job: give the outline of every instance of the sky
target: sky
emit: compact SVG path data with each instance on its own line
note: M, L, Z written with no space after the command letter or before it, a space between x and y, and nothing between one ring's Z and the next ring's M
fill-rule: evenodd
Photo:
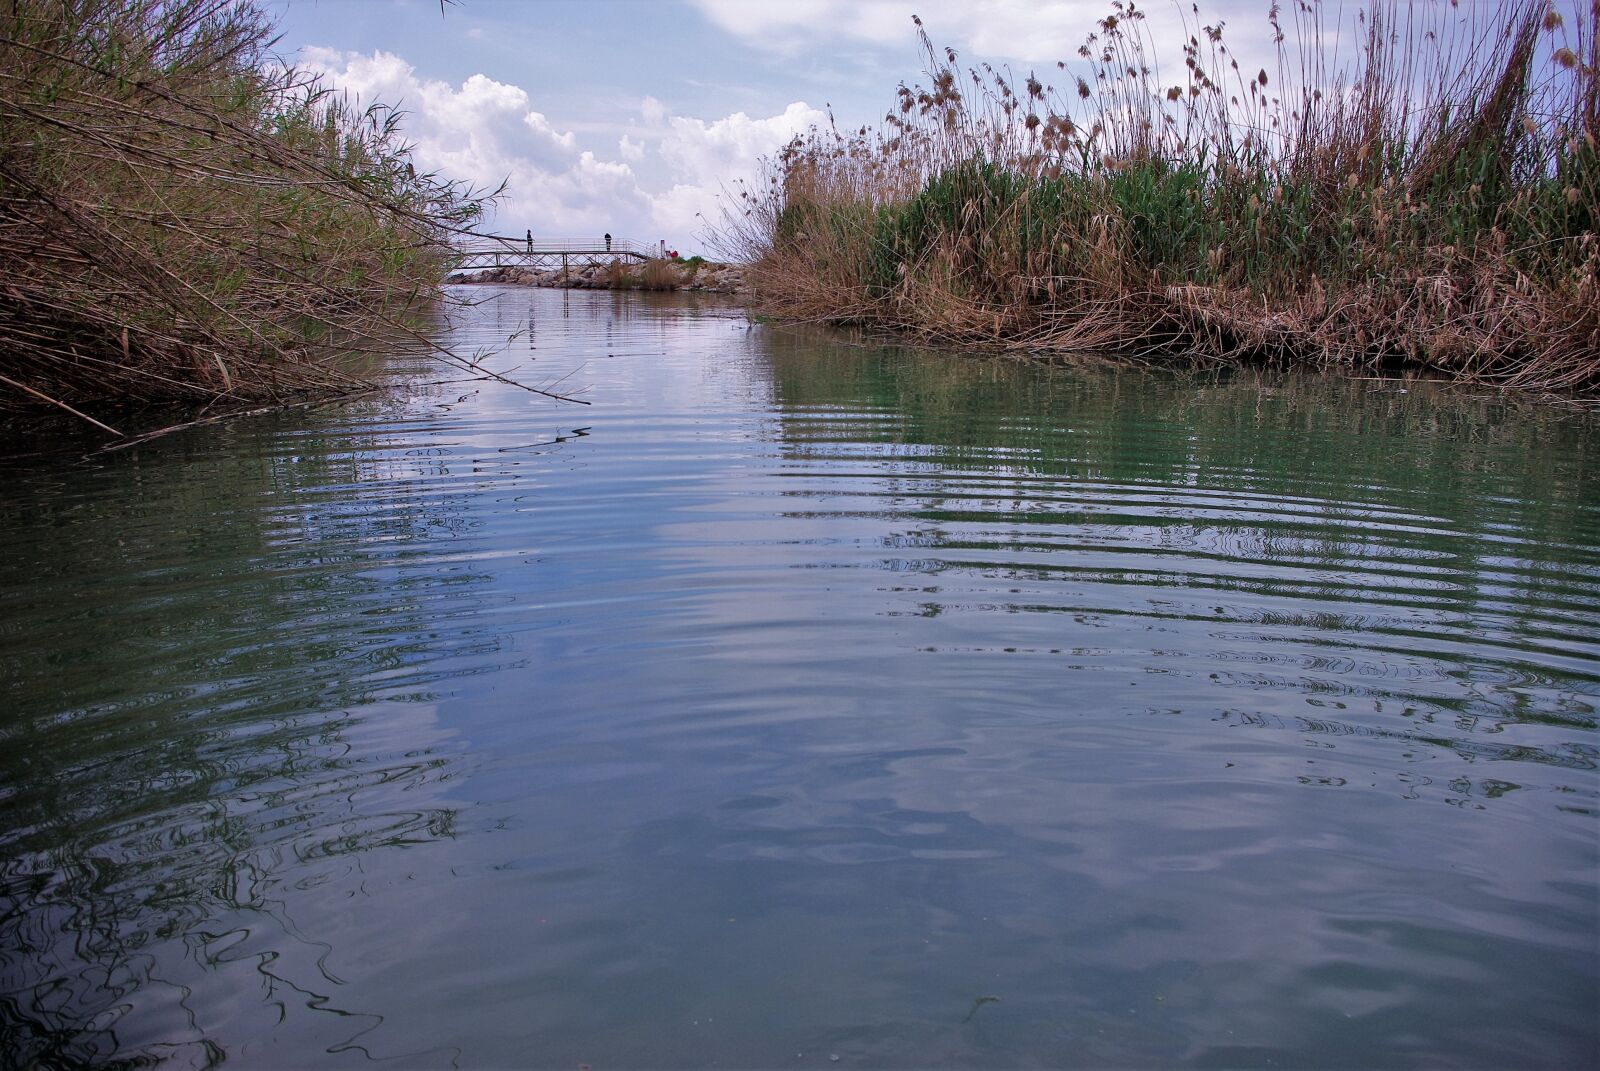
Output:
M1072 60L1084 36L1110 9L1110 0L682 0L459 0L442 8L438 0L275 0L267 5L279 20L278 54L366 104L379 101L405 111L402 126L420 168L486 188L508 183L485 229L557 239L590 238L605 232L642 242L664 241L685 255L706 250L705 231L719 220L724 191L798 132L833 117L842 130L876 124L893 105L897 85L918 80L923 66L912 15L919 14L935 44L957 48L963 61L1008 64L1019 79L1032 70L1057 74L1055 60ZM1202 9L1233 24L1264 24L1265 0L1211 0ZM1183 35L1174 4L1149 4L1156 43Z
M920 15L935 45L957 48L963 64L982 61L1010 68L1019 81L1035 69L1043 81L1063 82L1056 60L1077 63L1076 49L1112 0L535 0L458 0L442 9L439 0L271 0L266 6L279 18L278 54L366 104L378 101L401 109L419 169L486 187L508 184L485 229L566 240L606 233L641 242L664 241L685 255L708 250L703 234L719 220L723 191L796 133L834 118L841 130L876 125L893 105L896 86L919 80L923 67L912 15ZM1204 0L1205 21L1222 18L1239 51L1266 49L1265 0ZM1180 41L1187 36L1175 2L1151 0L1148 22L1158 53L1181 64Z

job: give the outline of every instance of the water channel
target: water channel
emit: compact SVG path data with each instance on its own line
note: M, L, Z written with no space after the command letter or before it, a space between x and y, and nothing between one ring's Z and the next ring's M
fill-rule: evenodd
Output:
M1594 1067L1600 1052L1600 434L1584 411L1426 386L1251 374L1230 379L1093 366L1055 367L895 348L751 323L736 306L675 296L466 288L479 303L440 331L521 379L580 390L591 406L562 405L495 383L452 383L193 430L81 462L72 442L0 466L0 1064L285 1067L1192 1067Z

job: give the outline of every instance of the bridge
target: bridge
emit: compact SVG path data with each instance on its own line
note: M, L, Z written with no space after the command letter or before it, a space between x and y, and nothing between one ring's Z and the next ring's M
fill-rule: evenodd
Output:
M448 264L448 272L480 270L502 267L518 267L541 271L606 264L615 259L640 263L659 258L661 254L658 245L640 243L625 239L554 242L534 238L531 243L524 237L477 235L457 246Z

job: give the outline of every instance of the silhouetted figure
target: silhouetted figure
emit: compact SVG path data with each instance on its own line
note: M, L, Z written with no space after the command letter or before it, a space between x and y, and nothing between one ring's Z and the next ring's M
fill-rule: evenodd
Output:
M612 236L609 232L604 235L605 246L607 251L610 251L612 247Z
M526 234L527 251L531 253L532 245L532 241L531 228Z

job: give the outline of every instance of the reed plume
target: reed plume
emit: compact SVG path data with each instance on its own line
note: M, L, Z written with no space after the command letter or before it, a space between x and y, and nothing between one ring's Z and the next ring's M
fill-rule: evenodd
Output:
M1426 369L1474 382L1547 390L1591 391L1600 386L1600 244L1597 240L1600 0L1508 0L1495 6L1377 0L1357 16L1362 48L1348 67L1335 65L1338 28L1318 0L1265 9L1275 55L1270 64L1241 64L1219 24L1190 19L1176 78L1158 62L1141 8L1117 0L1050 85L1034 72L1020 80L985 63L963 68L953 50L935 48L918 20L927 81L899 87L894 105L877 128L814 129L790 142L730 204L718 242L728 256L751 263L757 294L777 316L887 326L931 340L1038 350L1105 348L1150 359L1211 362L1300 361L1351 370Z

